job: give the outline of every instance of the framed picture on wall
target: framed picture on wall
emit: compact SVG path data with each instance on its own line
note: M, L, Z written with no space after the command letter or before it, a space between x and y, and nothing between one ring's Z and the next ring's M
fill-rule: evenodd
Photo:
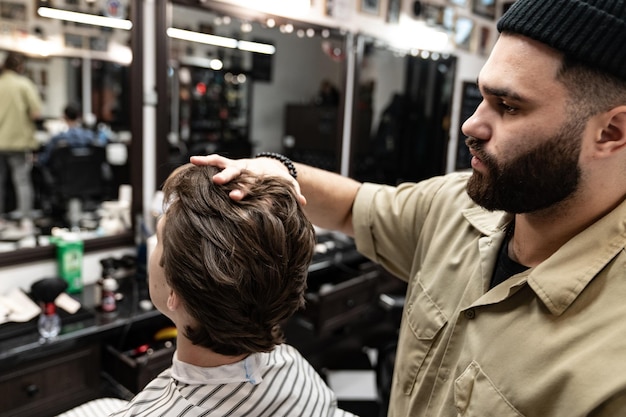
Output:
M363 13L372 15L379 16L381 12L381 0L359 0L359 10Z
M491 47L491 28L484 25L480 27L479 34L478 47L478 53L483 56L487 56L489 54Z
M333 17L340 19L344 18L354 5L347 3L351 0L325 0L324 5L324 12L326 16Z
M443 27L446 31L450 32L454 32L455 26L456 16L456 12L454 7L450 6L444 8L443 13Z
M333 17L335 13L334 14L334 9L335 3L334 5L334 0L325 0L324 5L324 15L326 16Z
M472 45L473 35L475 25L473 19L461 16L458 16L455 23L454 36L454 41L457 47L461 49L469 51Z
M19 3L7 1L2 1L0 4L0 19L15 21L19 21L21 22L26 21L26 5Z
M65 33L64 36L64 43L65 47L70 48L75 48L79 49L83 48L84 39L82 35L70 33Z
M466 7L467 5L468 0L449 0L450 3L457 6Z
M386 19L388 23L398 23L399 21L401 6L401 0L388 0L387 14Z
M472 6L472 10L475 14L491 19L495 19L495 0L473 0Z
M89 38L89 49L95 51L107 51L108 47L108 40L106 37L92 36L90 37Z
M442 27L443 25L444 15L445 9L443 6L433 5L426 5L426 4L422 6L422 16L427 25L438 27Z

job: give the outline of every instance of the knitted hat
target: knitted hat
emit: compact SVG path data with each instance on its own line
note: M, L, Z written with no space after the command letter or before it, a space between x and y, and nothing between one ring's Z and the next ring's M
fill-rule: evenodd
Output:
M517 0L497 23L498 32L511 32L526 36L543 43L593 68L600 69L626 81L626 0Z

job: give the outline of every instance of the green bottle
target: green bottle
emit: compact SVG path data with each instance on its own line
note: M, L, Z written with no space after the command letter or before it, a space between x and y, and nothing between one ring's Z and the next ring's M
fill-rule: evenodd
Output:
M68 283L67 293L78 293L82 291L83 287L83 280L82 273L84 246L84 242L76 237L70 235L65 235L62 239L55 240L58 268L58 273L61 278Z

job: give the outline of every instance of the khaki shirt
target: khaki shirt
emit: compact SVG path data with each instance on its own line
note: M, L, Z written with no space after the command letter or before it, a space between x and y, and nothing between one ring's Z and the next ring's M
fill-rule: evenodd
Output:
M529 417L626 416L626 252L626 202L567 243L540 265L515 276L489 291L489 283L510 216L500 212L489 212L475 205L464 191L469 173L456 173L418 183L393 187L364 184L357 195L353 210L357 248L363 253L409 283L401 328L388 416L445 417Z
M31 115L41 113L42 104L39 94L33 82L26 77L20 75L10 70L3 70L0 74L0 151L30 151L37 148L38 144L34 134L36 130Z

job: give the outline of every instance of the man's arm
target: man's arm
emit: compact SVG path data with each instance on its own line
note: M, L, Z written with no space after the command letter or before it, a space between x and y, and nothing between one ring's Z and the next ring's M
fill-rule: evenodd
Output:
M39 93L35 84L27 78L28 87L26 89L26 99L28 106L29 115L31 120L35 121L39 120L42 116L42 110L43 104Z
M247 170L259 175L271 175L291 179L295 186L306 213L314 224L325 229L341 231L353 237L354 232L352 221L352 205L361 183L341 175L305 165L296 163L297 175L297 181L291 177L285 165L276 159L263 157L259 158L234 160L215 155L195 156L191 158L191 162L198 165L213 165L223 170L214 176L214 180L218 183L226 183L239 176L242 170ZM245 196L245 190L236 190L231 193L231 198L240 199Z

